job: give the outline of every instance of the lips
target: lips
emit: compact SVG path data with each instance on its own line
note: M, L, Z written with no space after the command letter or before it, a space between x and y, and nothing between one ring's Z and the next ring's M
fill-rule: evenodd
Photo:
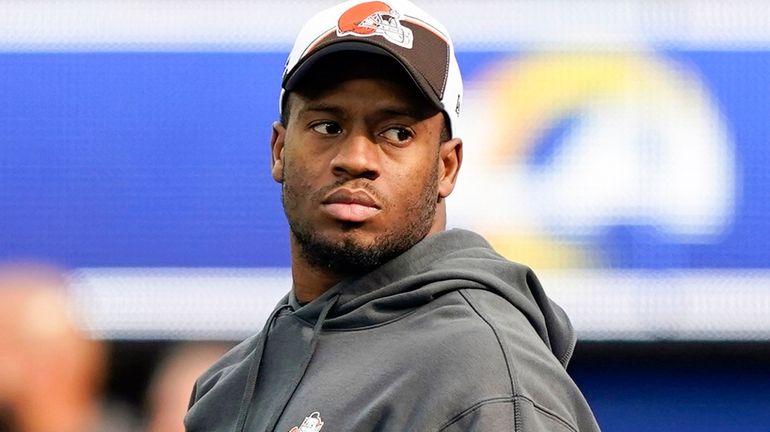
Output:
M326 197L322 202L322 210L333 218L341 221L354 222L363 222L379 213L382 209L375 199L365 191L361 190L338 189Z

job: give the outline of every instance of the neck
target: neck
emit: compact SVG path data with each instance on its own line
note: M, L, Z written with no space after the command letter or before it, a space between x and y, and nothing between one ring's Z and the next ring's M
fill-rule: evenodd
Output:
M299 302L304 303L312 301L321 295L344 278L343 276L321 268L311 265L305 258L300 251L300 247L292 235L291 240L293 291L295 296Z
M320 296L347 276L347 275L337 273L327 269L310 264L301 252L301 248L293 234L290 234L290 244L292 264L293 292L298 301L302 303L311 302ZM429 230L428 235L445 230L446 224L446 217L444 200L442 198L437 205L437 210L431 226Z

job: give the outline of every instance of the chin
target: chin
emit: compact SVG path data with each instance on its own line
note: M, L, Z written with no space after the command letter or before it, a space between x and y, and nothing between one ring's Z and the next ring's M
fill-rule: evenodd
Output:
M361 248L365 248L373 246L377 243L376 239L384 234L382 233L378 234L367 231L364 223L352 222L340 222L337 227L329 230L319 231L319 237L327 240L331 244L336 244L340 246L352 246Z

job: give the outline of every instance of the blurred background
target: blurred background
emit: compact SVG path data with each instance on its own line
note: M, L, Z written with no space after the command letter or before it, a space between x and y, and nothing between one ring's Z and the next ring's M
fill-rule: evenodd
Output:
M570 370L591 404L602 428L608 431L770 431L770 107L770 3L763 1L647 0L416 1L450 28L466 85L461 128L465 157L458 188L448 201L450 224L482 232L507 258L533 266L549 294L569 312L580 339ZM146 0L0 1L0 431L179 431L193 379L231 345L258 330L277 300L290 289L288 237L277 186L269 175L270 123L277 119L281 72L296 31L313 12L335 1Z

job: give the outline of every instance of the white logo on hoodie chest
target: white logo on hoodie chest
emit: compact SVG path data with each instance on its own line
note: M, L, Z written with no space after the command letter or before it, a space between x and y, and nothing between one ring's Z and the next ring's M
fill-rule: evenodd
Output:
M320 416L320 413L316 411L311 414L310 416L306 417L302 423L299 427L295 426L288 432L318 432L323 428L324 423Z

